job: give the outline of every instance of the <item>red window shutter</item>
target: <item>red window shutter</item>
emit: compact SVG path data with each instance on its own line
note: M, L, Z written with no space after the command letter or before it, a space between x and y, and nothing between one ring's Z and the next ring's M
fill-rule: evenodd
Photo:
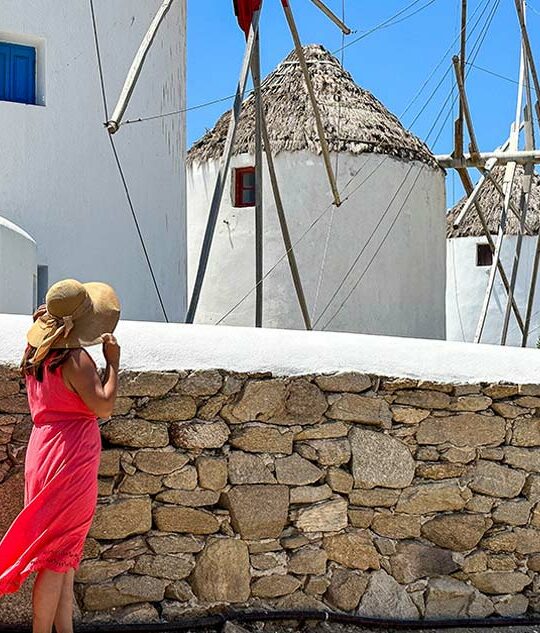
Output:
M234 173L235 179L235 207L250 207L255 206L256 185L255 178L255 167L246 167L244 168L236 168Z

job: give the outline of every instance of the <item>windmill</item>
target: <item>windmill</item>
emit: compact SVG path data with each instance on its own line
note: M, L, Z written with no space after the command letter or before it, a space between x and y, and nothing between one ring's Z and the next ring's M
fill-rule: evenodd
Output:
M262 327L263 304L263 150L266 157L272 189L284 243L296 293L306 329L311 329L311 321L286 219L270 145L261 95L260 48L259 26L263 0L233 0L234 11L240 28L245 34L246 44L228 132L212 199L193 290L185 322L192 323L195 317L210 254L215 229L224 192L224 187L234 145L235 137L249 74L252 76L256 108L255 215L255 254L256 303L255 326ZM311 80L298 30L289 0L280 0L302 71L317 125L317 129L327 176L335 205L339 207L341 202L321 115ZM174 0L164 0L140 46L126 79L117 104L110 119L105 125L111 135L118 131L147 54L159 28ZM352 32L321 0L310 1L346 35Z
M476 137L465 85L467 0L462 0L461 54L454 57L453 64L460 101L459 115L455 123L454 150L452 154L436 157L442 167L456 169L468 197L459 212L452 219L453 228L457 229L468 215L476 214L491 254L490 271L474 337L474 343L480 343L485 332L486 320L490 306L494 301L494 283L499 276L505 293L505 303L499 341L502 346L508 343L510 317L513 313L520 331L522 346L526 346L529 336L540 257L540 236L536 241L536 247L527 296L525 314L519 308L515 295L517 278L521 263L523 237L529 233L528 220L529 202L535 167L540 161L540 152L535 146L534 117L540 122L540 84L526 24L526 4L524 0L514 0L520 29L521 53L515 120L511 123L509 138L493 152L480 152ZM485 212L479 202L487 187L493 187L500 199L500 212L494 240ZM510 274L505 268L501 256L507 226L510 220L518 223L519 227ZM475 186L467 169L476 168L480 173L480 178ZM463 151L465 126L469 137L469 153ZM505 169L502 184L494 175L499 169ZM520 150L520 135L524 130L524 148ZM516 178L517 171L522 172L522 177ZM537 96L534 100L532 86ZM524 167L517 170L518 164Z

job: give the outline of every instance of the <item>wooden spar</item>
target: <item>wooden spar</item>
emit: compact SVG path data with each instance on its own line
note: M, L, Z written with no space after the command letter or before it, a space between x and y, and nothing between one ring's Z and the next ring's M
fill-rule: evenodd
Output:
M350 35L352 32L350 28L328 7L320 0L311 0L330 20L336 24L345 35Z
M289 231L278 183L267 127L265 113L261 109L261 126L265 153L267 161L273 193L281 231L295 289L305 326L307 330L311 330L312 326L308 308L303 288Z
M145 36L142 41L130 68L124 84L117 104L110 119L106 123L106 127L110 134L115 134L118 130L140 74L147 54L162 22L170 8L174 0L165 0L162 4L155 16Z
M514 295L515 288L520 261L524 229L526 224L526 220L529 200L534 172L534 165L531 162L524 167L524 175L522 181L522 189L520 197L520 230L517 237L510 280L510 291L508 295L501 337L501 344L505 346L507 339L509 322L510 318L510 302ZM529 79L529 74L527 61L525 58L526 78L526 85L527 105L524 112L526 148L531 149L534 145L534 132L532 120L532 103ZM524 333L527 336L527 327Z
M217 177L210 209L198 266L196 277L186 318L186 323L193 323L198 304L205 275L214 234L230 162L244 95L259 23L260 11L255 11L247 42L235 98L224 149Z
M501 215L495 250L487 286L482 307L474 339L474 343L480 343L486 319L495 279L497 271L499 267L501 251L505 233L507 215L511 197L515 174L516 162L509 162L506 166L504 181L503 186L505 195L505 199ZM521 112L523 100L523 93L525 70L525 58L522 51L520 65L519 84L518 91L515 120L512 126L510 137L510 151L516 151L518 147L519 136L519 132L521 128ZM509 295L513 293L513 289L509 286L506 291Z
M482 175L475 187L472 193L467 200L457 219L453 222L453 227L457 228L475 201L488 176L489 172L494 168L498 161L497 159L492 157L487 160L483 170ZM500 147L496 149L495 153L506 152L510 143L510 139L507 139Z
M540 83L532 50L529 37L525 19L524 7L521 0L515 0L515 2L521 33L523 45L528 62L536 94L535 107L538 120L540 124L540 106L539 102L540 98Z
M479 219L482 226L483 232L492 253L495 253L495 243L490 233L488 225L479 203L475 200L474 204ZM464 169L457 169L458 173L462 181L464 187L469 197L472 193L472 183L467 171ZM503 266L499 259L497 262L497 267L504 287L507 293L509 289L509 281ZM515 317L521 332L523 333L524 329L524 323L514 298L512 300L512 307L514 311Z
M493 275L498 270L507 293L510 293L510 285L506 273L498 255L497 245L495 245L492 238L486 221L476 197L474 203L478 216L480 220L487 240L494 257L494 264L492 267ZM478 154L478 146L474 132L473 125L464 84L459 65L456 64L454 59L454 66L456 73L457 82L465 120L469 131L471 153ZM471 198L473 191L473 185L468 170L461 168L457 170L467 193ZM511 300L511 304L518 322L523 332L523 322L517 305L512 295ZM503 147L510 146L512 142L512 134L507 143ZM518 122L518 135L521 128ZM488 172L486 177L491 178L491 174Z
M458 57L454 56L452 60L456 76L460 98L460 103L467 126L470 139L470 149L472 157L478 155L478 146L471 117L470 108L469 108L465 90L464 77L462 74L460 61Z
M256 293L255 326L262 327L263 311L263 176L262 153L262 108L261 85L260 54L260 30L256 35L254 48L251 63L251 72L253 80L254 90L255 114L255 195L255 267Z
M319 107L317 101L299 35L291 8L288 0L281 0L286 19L293 39L298 60L301 67L313 110L315 118L325 166L332 191L335 205L339 207L341 204L341 200L331 162L329 149Z
M465 154L462 159L456 159L451 155L437 155L435 158L441 168L454 168L481 167L485 165L488 160L495 158L499 164L505 164L512 162L524 165L531 162L535 164L540 164L540 150L537 149L529 151L508 151L482 152L475 156L471 154Z
M486 173L479 179L472 192L467 199L459 215L453 223L453 228L458 228L465 216L469 211L473 204L475 204L478 197L487 179L489 172L496 166L496 159L490 159L486 164L485 171Z
M521 31L523 48L524 48L536 93L535 108L538 121L540 122L540 107L539 103L540 95L540 84L530 42L526 25L524 7L520 0L515 0L516 8ZM525 320L525 326L522 332L522 348L527 345L534 301L540 261L540 234L537 238L535 254L531 276Z
M535 295L536 283L538 277L538 273L540 261L540 234L539 234L536 242L535 257L534 257L528 298L524 329L522 331L522 348L527 346L529 334Z
M462 0L461 10L460 55L460 75L465 82L465 79L466 36L467 18L467 0ZM455 122L454 147L453 158L462 158L464 146L463 139L463 120L464 116L462 103L460 99L458 117Z

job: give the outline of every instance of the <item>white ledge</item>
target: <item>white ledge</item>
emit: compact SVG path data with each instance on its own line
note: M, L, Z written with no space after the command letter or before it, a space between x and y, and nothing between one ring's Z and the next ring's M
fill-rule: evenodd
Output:
M119 324L117 333L122 349L122 369L136 371L202 369L214 368L242 372L271 372L275 375L292 375L354 371L394 377L406 377L450 383L506 382L524 384L540 382L540 350L417 339L362 335L358 334L302 331L124 321ZM16 315L0 315L0 364L18 364L24 348L26 331L31 323L31 317ZM100 355L99 348L93 348L92 353L97 359Z

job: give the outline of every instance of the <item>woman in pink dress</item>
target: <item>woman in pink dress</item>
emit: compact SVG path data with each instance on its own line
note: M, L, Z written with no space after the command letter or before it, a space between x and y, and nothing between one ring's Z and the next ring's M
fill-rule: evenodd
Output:
M97 502L97 477L102 443L96 417L107 418L112 414L117 388L120 349L112 333L119 319L120 307L118 297L110 286L100 283L82 284L75 280L64 280L52 286L47 293L46 302L34 315L34 324L28 332L28 345L21 365L26 381L29 405L33 424L25 461L25 493L24 508L15 520L0 543L0 595L15 592L32 572L37 572L33 593L33 633L51 633L54 624L57 633L73 633L73 578L81 560L85 540L92 522ZM104 376L100 378L93 360L83 348L102 342L106 365Z

